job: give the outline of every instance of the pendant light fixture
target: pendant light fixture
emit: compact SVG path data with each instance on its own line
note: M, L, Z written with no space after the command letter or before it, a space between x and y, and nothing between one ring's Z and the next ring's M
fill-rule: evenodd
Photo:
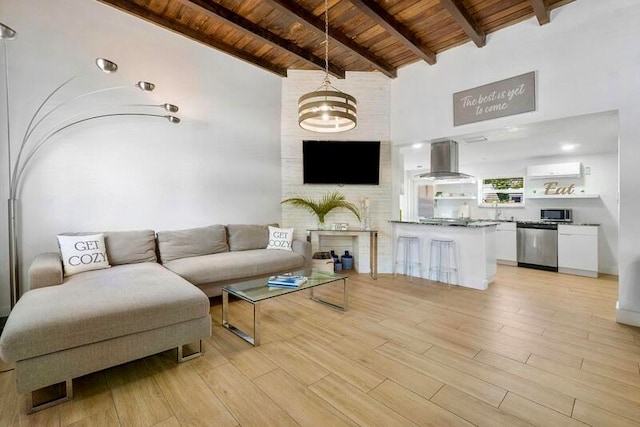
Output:
M354 97L339 90L331 85L329 77L329 67L328 0L324 1L325 9L325 76L324 81L320 87L314 91L302 95L298 101L298 121L301 128L314 132L325 133L335 133L350 130L357 126L357 102Z

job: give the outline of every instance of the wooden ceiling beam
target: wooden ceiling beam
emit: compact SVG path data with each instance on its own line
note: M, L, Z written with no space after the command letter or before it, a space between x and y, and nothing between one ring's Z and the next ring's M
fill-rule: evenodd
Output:
M340 31L329 27L329 37L334 41L357 56L388 77L393 78L397 77L397 68L391 65L383 59L375 55L368 50L357 43ZM324 35L325 29L325 21L303 8L293 1L289 0L266 0L271 4L278 9L299 19L299 21L309 29L315 30Z
M463 4L458 0L440 0L441 4L457 22L458 24L471 40L475 43L477 47L482 47L486 45L486 33L481 29L477 23L469 13Z
M550 22L550 14L549 10L546 6L544 0L530 0L531 5L538 21L540 26L546 24Z
M325 60L298 46L292 42L273 33L228 9L225 8L218 4L208 0L177 0L190 7L194 7L201 12L215 19L222 20L227 24L241 31L259 39L276 48L284 50L309 64L325 71ZM329 73L340 79L345 78L345 70L335 64L329 63L328 68Z
M249 54L239 49L221 42L216 38L207 36L200 32L188 26L172 20L168 19L162 15L153 12L129 0L98 0L98 1L150 22L164 28L199 42L207 46L226 53L239 59L282 77L287 77L287 69L284 67L277 66L266 60Z
M397 20L374 0L349 0L349 2L360 9L364 13L372 19L386 31L406 46L421 59L433 66L436 62L436 54L426 46L404 25Z

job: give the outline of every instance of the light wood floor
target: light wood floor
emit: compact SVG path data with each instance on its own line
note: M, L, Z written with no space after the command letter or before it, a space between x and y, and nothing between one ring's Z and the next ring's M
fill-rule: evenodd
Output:
M615 277L592 279L500 265L497 279L486 292L452 287L419 279L382 275L376 282L365 275L351 274L348 312L342 313L309 300L304 291L263 303L263 344L255 349L220 326L220 301L214 299L211 311L216 321L204 357L178 365L174 361L174 352L167 352L74 380L75 398L70 402L26 417L23 398L15 394L14 372L0 373L0 426L19 425L134 426L268 426L310 425L321 426L407 426L418 425L441 426L640 426L640 329L614 323L617 282ZM248 319L246 303L235 302L231 316ZM324 290L329 298L338 288Z

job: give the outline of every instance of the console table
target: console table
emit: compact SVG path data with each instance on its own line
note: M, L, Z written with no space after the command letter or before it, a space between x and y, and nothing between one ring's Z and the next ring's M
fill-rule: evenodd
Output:
M350 237L356 240L356 244L353 247L353 253L355 260L355 269L360 272L369 270L372 278L377 280L378 234L377 230L307 230L307 240L312 244L312 253L322 251L322 237L332 236L337 237Z

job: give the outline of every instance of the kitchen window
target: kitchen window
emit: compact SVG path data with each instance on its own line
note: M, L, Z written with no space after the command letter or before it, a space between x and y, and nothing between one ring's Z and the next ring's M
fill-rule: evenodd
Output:
M502 207L524 207L524 177L507 177L505 178L487 178L482 180L479 206L491 207L498 205Z

